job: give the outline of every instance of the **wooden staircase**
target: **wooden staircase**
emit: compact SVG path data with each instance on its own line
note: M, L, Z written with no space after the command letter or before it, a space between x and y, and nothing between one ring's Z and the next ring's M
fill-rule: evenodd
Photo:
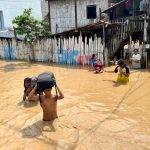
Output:
M108 48L109 52L109 56L112 57L114 56L119 49L120 47L124 45L125 41L129 40L130 35L132 35L132 33L141 32L143 33L144 31L144 18L147 16L145 15L142 15L138 16L123 18L115 20L112 20L111 23L120 23L121 25L114 28L115 29L110 29L108 32L108 37L110 37L110 38L106 44L106 45Z

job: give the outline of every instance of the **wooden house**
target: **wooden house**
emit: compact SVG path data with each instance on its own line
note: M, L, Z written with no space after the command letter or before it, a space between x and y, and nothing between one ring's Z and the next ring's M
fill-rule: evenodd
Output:
M149 13L149 2L150 4L149 0L109 0L109 8L103 11L102 13L107 13L111 21L112 20L120 18L128 17L132 16L136 16L144 14Z
M101 12L108 8L108 0L45 0L48 1L49 15L49 17L51 28L52 33L57 33L80 27L88 24L96 22L96 21L98 17Z

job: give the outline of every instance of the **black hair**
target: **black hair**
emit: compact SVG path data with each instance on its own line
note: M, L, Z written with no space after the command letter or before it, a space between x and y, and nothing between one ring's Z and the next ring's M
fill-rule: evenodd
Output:
M120 66L123 66L125 64L123 59L119 59L117 64Z
M27 82L31 82L32 79L28 77L24 79L24 89L25 87L24 92L28 91L26 90L29 88L25 86L26 81Z
M93 53L91 59L94 59L96 55L94 54Z

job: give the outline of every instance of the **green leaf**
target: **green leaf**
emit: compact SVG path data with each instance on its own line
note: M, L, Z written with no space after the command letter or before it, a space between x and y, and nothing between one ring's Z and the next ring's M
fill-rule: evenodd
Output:
M48 37L52 34L50 32L45 29L48 25L48 23L46 21L40 20L35 19L32 15L31 17L32 10L30 7L29 9L25 9L22 14L16 17L15 18L12 22L15 26L15 30L17 34L21 35L25 35L24 42L27 42L32 45L36 39L40 36L44 37Z

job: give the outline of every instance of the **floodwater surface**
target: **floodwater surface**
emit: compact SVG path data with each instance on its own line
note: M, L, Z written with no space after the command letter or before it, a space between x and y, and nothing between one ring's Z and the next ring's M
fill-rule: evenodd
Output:
M0 150L75 150L146 150L150 149L150 71L138 70L131 70L130 81L127 85L119 85L114 82L116 79L117 75L113 73L103 72L105 73L95 74L87 68L71 67L46 64L29 64L25 62L6 62L1 60L0 63ZM52 71L55 75L57 83L66 97L62 100L58 101L58 119L51 122L42 122L42 110L38 102L34 103L35 102L22 101L23 91L23 81L25 77L31 77L36 76L45 71ZM104 70L113 70L115 67L109 67ZM55 90L52 91L55 95Z

